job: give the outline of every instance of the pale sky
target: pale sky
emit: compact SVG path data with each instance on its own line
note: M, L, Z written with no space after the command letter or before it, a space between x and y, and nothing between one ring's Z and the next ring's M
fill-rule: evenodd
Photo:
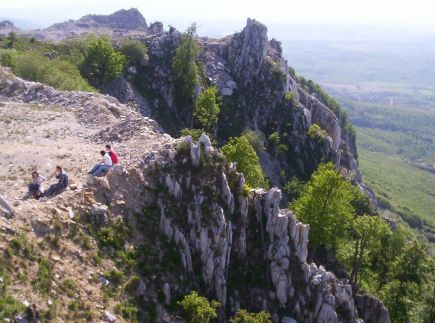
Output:
M96 13L107 14L120 9L135 7L139 9L148 22L158 20L166 24L184 25L192 21L203 23L210 21L237 21L244 23L247 17L254 18L265 23L314 23L318 24L329 23L387 24L392 23L426 27L431 26L435 32L435 0L427 0L311 0L217 0L213 1L195 0L77 0L0 0L0 17L6 17L30 21L43 26L69 19L76 19L88 13Z

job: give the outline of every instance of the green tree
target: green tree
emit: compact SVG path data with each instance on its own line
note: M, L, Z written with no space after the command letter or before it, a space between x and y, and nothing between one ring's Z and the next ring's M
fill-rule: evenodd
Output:
M13 48L15 44L17 41L17 36L15 32L11 31L8 36L8 48Z
M192 23L183 34L180 44L176 50L173 60L173 68L175 92L177 104L182 107L188 104L192 104L199 71L199 68L197 62L201 51L201 47L195 38L197 28L195 23Z
M354 209L351 204L353 197L353 191L351 183L345 180L332 163L320 164L318 168L313 174L300 197L289 206L294 210L298 219L303 222L310 224L310 232L309 241L310 247L317 247L321 245L329 246L335 249L339 240L345 237L354 215Z
M220 303L214 300L210 303L205 297L200 296L197 292L193 291L188 295L184 296L183 300L177 303L181 305L187 317L186 318L189 323L208 323L213 319L217 318L216 308L220 307Z
M394 322L404 322L409 321L410 317L411 311L415 305L415 299L421 292L421 288L427 280L432 268L430 259L427 255L428 250L427 245L419 241L414 241L405 246L402 253L393 264L390 274L390 281L382 291L382 298L389 310L391 320Z
M82 65L82 70L85 76L95 85L101 85L105 82L116 78L121 75L126 58L123 54L115 50L108 39L103 37L101 37L91 42L86 56Z
M199 96L196 103L195 107L194 118L194 123L196 127L204 129L206 131L211 133L217 122L219 113L220 112L218 91L216 87L209 87L202 92Z
M251 145L246 137L242 135L242 136L234 138L230 138L226 145L221 148L221 152L225 155L228 161L237 163L237 170L241 172L244 176L247 184L251 187L260 187L267 188L267 182L260 164L259 159L254 149Z
M142 65L146 63L148 59L147 52L147 48L144 43L139 41L140 40L129 39L125 39L121 41L120 46L120 51L129 59L130 63L135 64L140 64Z
M370 216L364 215L355 219L353 227L354 233L355 245L350 278L350 283L356 287L358 280L358 274L361 269L365 255L368 250L372 252L381 248L381 237L390 233L390 229L387 223L381 218L377 216Z
M250 313L243 309L242 309L237 312L235 316L228 321L231 323L272 323L272 321L270 317L270 314L264 311L262 311L258 313Z

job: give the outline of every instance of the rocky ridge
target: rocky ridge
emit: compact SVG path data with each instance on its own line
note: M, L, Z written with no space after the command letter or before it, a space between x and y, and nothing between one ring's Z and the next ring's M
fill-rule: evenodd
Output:
M76 119L84 136L83 143L75 137L74 143L80 150L91 144L98 151L97 143L110 141L119 149L123 165L114 169L104 179L87 178L82 170L73 176L75 187L45 203L16 199L17 192L25 192L25 181L14 193L6 189L10 184L2 185L2 192L7 200L14 201L14 216L8 220L3 219L0 234L2 251L15 235L25 232L29 240L35 242L50 236L54 231L54 222L61 220L63 228L60 237L63 246L62 261L55 248L50 251L55 270L60 276L53 278L58 284L66 276L80 278L83 265L92 273L101 272L101 268L114 268L109 258L99 268L88 261L86 251L70 241L68 229L80 224L74 214L85 214L94 225L103 228L117 219L124 219L133 232L127 243L140 249L146 248L145 256L155 254L162 256L157 265L172 253L174 263L142 277L140 296L146 305L155 308L155 322L172 322L178 319L170 311L170 303L194 289L220 301L223 307L220 313L222 320L239 308L270 311L275 322L288 321L292 318L302 322L356 322L360 320L350 286L320 266L306 263L309 227L297 221L291 211L280 209L281 193L279 189L244 191L244 175L237 173L236 165L226 165L219 152L203 134L197 144L189 137L176 140L160 132L155 121L143 117L135 110L119 103L116 99L99 94L57 91L45 85L21 80L2 67L1 74L0 98L4 111L25 114L37 103L40 108L56 106L71 114L70 125ZM96 282L91 280L86 284L79 284L78 290L83 299L89 299L104 319L112 319L113 303L104 303ZM30 286L12 287L18 296L29 298L32 294ZM53 153L52 144L45 146L41 139L32 143L41 154L47 149ZM42 309L46 306L36 293L32 300ZM385 317L384 308L377 308L372 316ZM50 117L46 123L55 125L58 121ZM8 143L1 151L11 148Z

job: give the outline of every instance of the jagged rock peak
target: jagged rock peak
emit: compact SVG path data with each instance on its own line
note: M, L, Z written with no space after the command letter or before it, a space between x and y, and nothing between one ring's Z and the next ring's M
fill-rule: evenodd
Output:
M267 54L268 45L267 28L265 25L253 19L248 18L247 24L241 33L237 33L233 36L229 55L230 61L234 62L233 68L234 72L243 82L250 80L253 76L257 75L262 66Z

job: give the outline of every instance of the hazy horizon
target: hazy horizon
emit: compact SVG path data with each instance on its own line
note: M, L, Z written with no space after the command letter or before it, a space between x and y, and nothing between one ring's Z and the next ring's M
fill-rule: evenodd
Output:
M70 1L64 0L16 0L12 2L0 3L0 17L10 19L28 28L44 28L54 23L66 21L70 19L77 19L88 14L109 14L121 9L137 8L145 18L148 23L154 21L162 21L166 26L172 25L181 30L193 21L197 22L201 33L201 27L207 28L206 24L218 24L227 23L219 36L239 30L245 25L248 16L268 25L275 24L290 25L346 27L350 26L361 27L368 26L393 30L425 31L431 33L435 31L435 5L425 0L416 0L411 4L388 0L380 1L373 0L357 1L331 0L327 2L316 0L309 0L304 2L294 1L270 0L265 7L263 1L254 0L250 1L238 1L222 0L210 10L210 3L197 0L185 0L181 8L178 1L172 0L157 3L149 1L130 0L120 3L114 0L74 0Z

